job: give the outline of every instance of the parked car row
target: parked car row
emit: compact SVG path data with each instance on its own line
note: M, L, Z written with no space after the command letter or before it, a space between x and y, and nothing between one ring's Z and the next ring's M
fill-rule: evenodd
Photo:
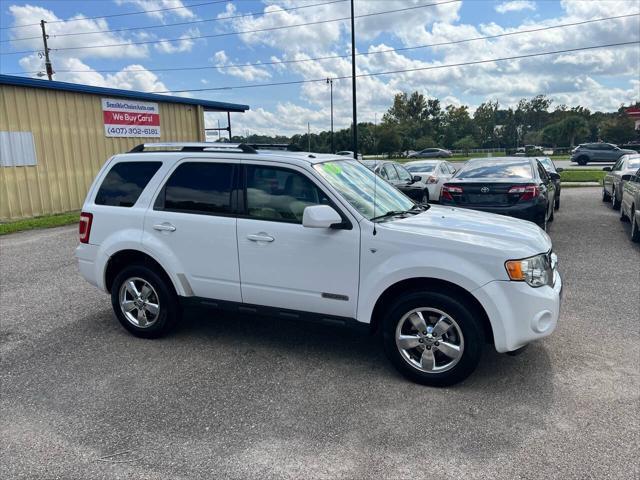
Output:
M620 209L621 215L621 220L631 222L631 240L640 243L640 154L626 154L619 158L613 167L605 167L603 170L607 172L603 180L602 198L603 202L610 202L611 206L614 210Z

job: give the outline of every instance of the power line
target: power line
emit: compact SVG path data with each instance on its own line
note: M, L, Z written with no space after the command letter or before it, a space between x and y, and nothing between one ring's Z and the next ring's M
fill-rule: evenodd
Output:
M153 40L102 45L81 46L77 47L51 48L52 51L58 51L81 50L102 48L115 47L123 47L135 45L140 45L179 41L192 40L206 38L215 38L262 32L272 31L292 28L350 20L351 16L333 19L317 21L291 25L285 25L267 28L207 35L185 36L180 38ZM462 0L445 0L445 1L396 9L359 15L354 18L363 18L380 15L408 11L428 7L459 2ZM36 53L40 50L28 50L30 51L6 52L0 53L0 55L11 55Z
M457 67L521 59L553 55L604 48L632 45L635 44L640 44L640 40L615 43L544 52L481 60L464 62L451 64L435 65L425 67L421 67L380 72L366 73L356 75L357 78L378 76L402 73ZM175 93L198 92L242 89L286 85L322 82L326 82L327 78L326 76L324 78L278 82L209 88L189 89L173 90L149 92L150 93ZM337 80L352 79L351 75L345 76L330 77L333 80Z
M186 5L150 10L146 10L106 15L100 16L90 17L74 18L66 20L61 20L49 21L46 23L58 23L78 21L100 19L118 17L142 14L146 14L181 9L186 9L209 5L224 3L229 2L234 0L216 0L196 4ZM24 24L5 27L0 27L0 30L21 28L39 25L39 23L34 23L30 24Z
M548 30L570 27L611 20L636 16L640 16L640 13L628 14L601 18L524 30L517 31L485 36L475 37L450 41L406 47L395 48L365 52L356 53L355 56L364 56L435 47L451 45L474 41L492 39L538 32ZM344 55L334 55L291 60L266 61L253 63L197 66L189 67L172 67L153 69L144 69L128 70L133 72L138 71L160 72L192 70L222 69L227 68L255 67L275 65L281 65L335 59L348 58L351 54ZM58 70L57 73L83 73L88 71L100 73L117 73L122 69L94 70L88 70ZM38 71L32 71L28 72L22 72L8 73L13 75L20 74L27 74L38 73Z
M282 13L290 11L298 10L344 2L348 0L333 0L327 2L284 8L262 12L251 12L242 14L227 16L222 16L213 18L188 21L164 24L146 26L142 27L129 27L125 28L101 30L81 32L74 32L50 35L50 38L84 35L103 33L115 33L127 31L142 30L188 25L241 18L256 15L264 15ZM41 38L37 36L0 40L0 43L2 43L31 40Z

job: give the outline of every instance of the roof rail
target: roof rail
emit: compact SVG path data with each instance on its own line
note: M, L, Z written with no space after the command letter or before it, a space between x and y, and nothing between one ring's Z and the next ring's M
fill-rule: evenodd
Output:
M163 149L163 151L203 152L208 151L217 151L243 153L257 153L256 149L249 145L241 143L207 142L172 142L160 143L148 143L140 144L132 148L128 153L136 153L148 151L159 151L157 150L148 150L152 148L157 149Z

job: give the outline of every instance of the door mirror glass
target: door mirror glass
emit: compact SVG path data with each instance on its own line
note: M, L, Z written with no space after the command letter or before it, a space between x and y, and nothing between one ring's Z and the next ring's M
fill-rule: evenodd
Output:
M419 182L421 181L421 177L416 175L417 176L413 176L413 181L414 183Z
M549 172L549 177L550 175L551 179L557 180L560 179L560 175L557 173L553 172Z
M604 167L602 170L606 172L608 172L612 171L611 167Z
M304 227L311 228L329 228L333 225L342 223L342 219L336 210L327 205L316 205L312 206L309 206L304 209L302 223Z
M556 170L559 174L560 173L564 171L564 168L560 167L561 168L557 168Z

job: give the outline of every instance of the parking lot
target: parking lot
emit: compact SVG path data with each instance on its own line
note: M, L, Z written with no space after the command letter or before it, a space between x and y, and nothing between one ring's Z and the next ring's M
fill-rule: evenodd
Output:
M161 340L141 340L126 333L112 316L110 299L80 278L73 255L76 240L76 226L10 235L0 239L2 371L2 478L135 478L139 479L284 478L638 478L640 367L640 248L629 240L629 225L618 221L619 214L600 202L599 188L575 188L562 191L562 206L550 228L565 284L562 314L556 333L544 341L533 344L518 357L502 356L487 348L479 369L463 384L442 390L420 386L406 381L388 364L378 340L343 329L263 318L225 316L209 311L190 311L179 330Z

